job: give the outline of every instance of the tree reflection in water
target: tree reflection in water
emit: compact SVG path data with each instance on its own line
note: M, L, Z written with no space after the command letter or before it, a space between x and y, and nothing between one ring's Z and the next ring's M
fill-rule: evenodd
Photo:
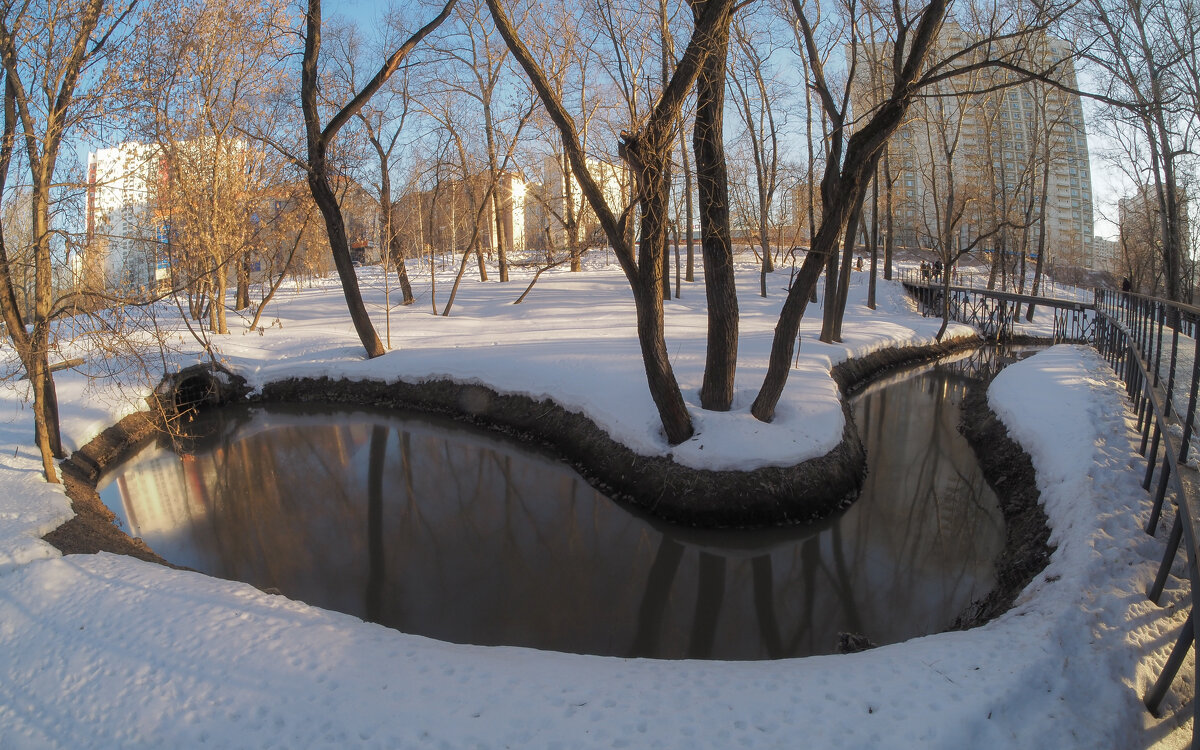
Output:
M292 597L410 632L461 643L518 645L595 654L673 658L759 659L833 652L839 631L860 633L879 645L941 630L993 585L993 561L1003 542L1003 521L970 451L956 430L965 378L934 371L871 387L852 404L871 464L863 493L849 511L818 526L760 531L698 531L668 526L610 502L559 462L523 446L443 420L396 413L338 412L299 407L231 408L203 417L197 427L205 434L181 454L154 447L130 461L100 494L133 533L174 563L281 591Z

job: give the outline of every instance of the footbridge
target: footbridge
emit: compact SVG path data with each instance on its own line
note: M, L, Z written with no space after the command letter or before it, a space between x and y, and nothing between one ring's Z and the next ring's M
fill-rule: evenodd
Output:
M939 279L922 277L912 274L901 278L905 288L920 304L923 314L938 317L947 312L949 319L975 327L987 340L1000 342L1011 341L1020 335L1020 319L1031 309L1041 308L1052 313L1051 328L1041 327L1035 336L1056 341L1092 342L1094 334L1094 306L1093 302L1045 296L1036 296L990 289L944 284Z
M1004 341L1020 335L1023 327L1018 318L1032 306L1052 311L1053 322L1028 332L1038 337L1055 341L1073 341L1090 344L1106 359L1124 383L1136 418L1140 452L1145 458L1143 486L1153 497L1152 511L1144 531L1155 536L1160 524L1171 524L1158 573L1146 596L1157 604L1174 570L1177 582L1185 577L1190 590L1188 615L1161 673L1143 698L1146 708L1156 717L1196 638L1194 603L1200 584L1200 476L1191 465L1200 463L1196 418L1200 373L1200 308L1149 296L1098 289L1087 302L943 284L937 279L909 276L901 281L927 315L949 314L950 319L977 327L988 339ZM1195 733L1200 724L1200 700L1191 699L1193 735L1192 747L1199 747ZM1191 685L1200 685L1200 658L1194 662Z

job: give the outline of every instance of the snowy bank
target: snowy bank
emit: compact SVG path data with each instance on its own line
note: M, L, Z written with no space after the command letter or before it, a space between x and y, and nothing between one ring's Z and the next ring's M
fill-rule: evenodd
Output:
M5 392L0 430L0 654L0 733L5 747L715 747L1175 747L1191 739L1182 703L1191 700L1191 686L1180 680L1157 721L1142 708L1139 698L1160 667L1184 617L1170 608L1188 595L1173 579L1160 610L1143 596L1163 544L1139 530L1149 511L1123 397L1105 363L1085 347L1056 347L1000 374L989 401L1032 457L1057 549L1047 567L1006 615L977 630L929 636L853 655L745 663L633 660L446 644L389 630L230 582L109 555L59 557L37 537L70 514L61 492L40 482L20 390ZM513 293L494 284L470 287L447 320L412 309L395 312L394 326L405 334L400 352L362 362L334 289L301 289L269 310L279 326L219 341L224 362L258 386L288 377L449 378L554 401L584 412L615 437L646 454L671 452L657 431L637 360L630 306L618 276L545 277L525 305L504 307ZM822 454L841 428L841 405L829 372L832 364L879 349L928 341L939 322L918 317L895 286L884 285L879 313L866 310L856 284L843 345L817 344L813 321L806 322L802 355L774 425L749 424L748 403L761 376L779 294L763 302L744 291L737 410L727 416L695 412L705 454L733 467L752 464L767 452L788 460ZM138 405L133 393L65 375L59 382L69 442L77 446ZM668 312L668 340L684 393L693 401L703 363L703 292L695 288Z

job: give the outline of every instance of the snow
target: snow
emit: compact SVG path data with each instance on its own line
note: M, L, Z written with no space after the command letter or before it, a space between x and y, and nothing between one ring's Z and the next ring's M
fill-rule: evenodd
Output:
M1159 607L1145 600L1169 523L1153 539L1140 530L1149 512L1126 399L1106 364L1087 347L1057 346L1003 371L989 391L990 404L1033 458L1057 551L1011 612L976 630L933 635L856 654L764 662L653 661L453 645L393 631L238 584L107 554L62 556L38 538L71 515L62 492L41 482L24 387L12 381L0 393L0 743L4 748L219 747L443 747L448 748L731 747L1183 747L1191 740L1192 655L1156 720L1140 704L1182 626L1189 594L1180 562ZM327 280L282 289L262 320L265 330L214 337L222 362L256 386L291 375L387 379L448 378L557 401L592 418L617 439L646 454L671 455L689 465L744 467L793 462L824 453L842 434L842 411L829 367L880 348L930 342L940 321L918 315L898 284L881 284L879 310L866 309L863 276L855 276L841 345L818 343L819 316L814 308L805 323L800 357L772 425L759 424L747 413L762 374L787 271L773 275L769 299L758 298L756 274L744 267L740 278L741 334L735 410L717 415L697 408L705 335L702 286L686 285L683 299L667 303L670 357L697 425L696 438L672 449L661 435L637 355L631 297L618 270L608 266L577 275L549 271L521 306L510 305L527 283L464 283L450 318L432 315L427 281L415 305L391 311L392 353L364 361L335 284ZM148 391L130 374L98 381L66 371L57 377L66 440L74 448L131 410ZM362 286L383 336L382 280L376 269L363 268ZM197 362L195 343L169 358L175 367Z

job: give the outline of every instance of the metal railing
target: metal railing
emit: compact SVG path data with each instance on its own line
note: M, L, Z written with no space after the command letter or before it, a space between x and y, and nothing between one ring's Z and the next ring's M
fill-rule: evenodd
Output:
M941 317L944 301L948 300L949 319L976 327L986 339L999 342L1008 341L1017 336L1021 314L1031 305L1052 311L1053 317L1050 339L1056 342L1065 341L1087 342L1093 339L1094 316L1092 303L1069 299L1026 295L1010 292L956 285L944 286L938 277L907 272L901 276L902 283L921 305L924 315Z
M1154 491L1152 510L1145 530L1153 536L1161 519L1168 495L1172 495L1175 516L1155 581L1147 592L1148 598L1158 604L1181 545L1185 550L1189 583L1193 598L1200 589L1200 546L1200 485L1195 471L1187 466L1195 427L1200 372L1200 358L1196 357L1200 322L1200 308L1149 297L1105 290L1096 290L1097 330L1095 344L1124 382L1134 407L1141 439L1139 451L1147 459L1143 488ZM1195 639L1194 608L1189 604L1188 617L1160 675L1143 699L1148 710L1155 716ZM1200 725L1200 702L1193 701L1193 747L1196 727ZM1194 678L1200 679L1199 663Z
M1175 510L1172 526L1156 578L1146 596L1158 604L1181 547L1185 549L1188 581L1193 599L1200 587L1200 476L1188 464L1196 429L1197 400L1200 383L1200 308L1150 297L1101 289L1095 290L1094 304L1027 296L965 287L951 287L951 318L969 324L986 323L998 337L1012 331L1017 305L1031 303L1087 319L1076 327L1063 327L1061 338L1092 343L1124 382L1134 409L1140 440L1138 450L1146 460L1143 488L1153 492L1152 510L1145 531L1154 536L1170 497ZM1186 620L1159 677L1143 698L1146 708L1155 716L1195 640L1194 609L1190 603ZM944 289L938 280L910 275L902 279L907 290L932 314L940 315ZM1200 700L1193 702L1193 747L1197 747L1195 731L1200 725ZM1200 659L1192 682L1200 685ZM1055 338L1061 329L1056 317Z

